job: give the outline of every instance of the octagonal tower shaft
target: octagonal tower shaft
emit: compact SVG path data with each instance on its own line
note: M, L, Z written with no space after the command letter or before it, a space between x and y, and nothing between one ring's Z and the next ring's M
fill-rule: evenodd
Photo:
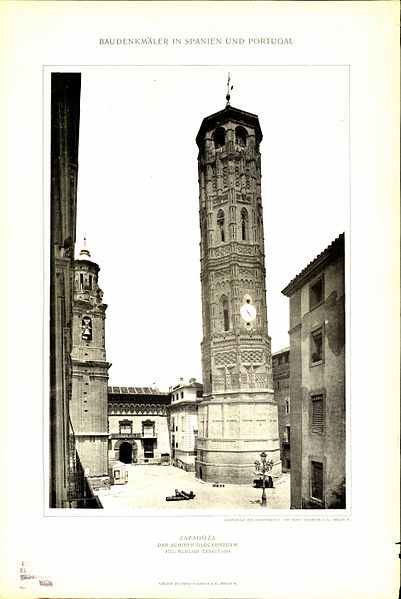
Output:
M261 164L259 147L262 137L258 116L227 106L224 110L205 118L196 139L199 149L198 164L201 244L200 242L203 329L202 362L204 393L199 409L198 424L198 451L196 469L197 475L204 480L214 480L246 484L252 480L254 463L263 449L274 463L273 472L280 473L281 469L278 435L277 408L274 398L272 379L271 346L267 323L263 221L261 194Z

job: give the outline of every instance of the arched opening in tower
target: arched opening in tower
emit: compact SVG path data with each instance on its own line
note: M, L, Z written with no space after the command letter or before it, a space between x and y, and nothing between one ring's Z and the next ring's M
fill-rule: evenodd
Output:
M120 446L119 451L119 461L124 463L129 464L133 461L132 460L133 449L131 444L127 442L123 442Z
M245 147L247 142L247 134L246 130L242 127L237 127L235 131L235 138L236 144L242 147Z
M224 127L220 127L215 130L215 131L213 135L213 139L215 147L216 148L220 148L224 146L225 144L225 139L226 133Z

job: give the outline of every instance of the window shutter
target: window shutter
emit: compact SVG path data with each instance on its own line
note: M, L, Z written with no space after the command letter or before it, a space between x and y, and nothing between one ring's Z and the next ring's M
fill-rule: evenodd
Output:
M321 395L312 397L312 432L323 434L323 397L324 396Z
M312 497L317 498L315 499L323 500L323 464L319 462L312 462Z

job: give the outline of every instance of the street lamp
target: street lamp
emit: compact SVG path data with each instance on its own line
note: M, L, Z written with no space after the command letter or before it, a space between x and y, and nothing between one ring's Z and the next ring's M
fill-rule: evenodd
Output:
M266 508L267 504L265 490L266 474L271 471L274 463L272 460L266 461L267 455L264 451L260 454L261 460L261 464L257 459L254 463L257 472L254 474L262 475L262 485L263 489L262 491L261 506Z

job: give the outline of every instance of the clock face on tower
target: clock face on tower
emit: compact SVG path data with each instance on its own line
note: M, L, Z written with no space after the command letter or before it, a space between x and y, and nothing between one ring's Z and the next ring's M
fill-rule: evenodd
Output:
M256 317L256 311L255 307L251 304L249 303L245 303L240 309L240 313L242 318L248 323L253 321Z

